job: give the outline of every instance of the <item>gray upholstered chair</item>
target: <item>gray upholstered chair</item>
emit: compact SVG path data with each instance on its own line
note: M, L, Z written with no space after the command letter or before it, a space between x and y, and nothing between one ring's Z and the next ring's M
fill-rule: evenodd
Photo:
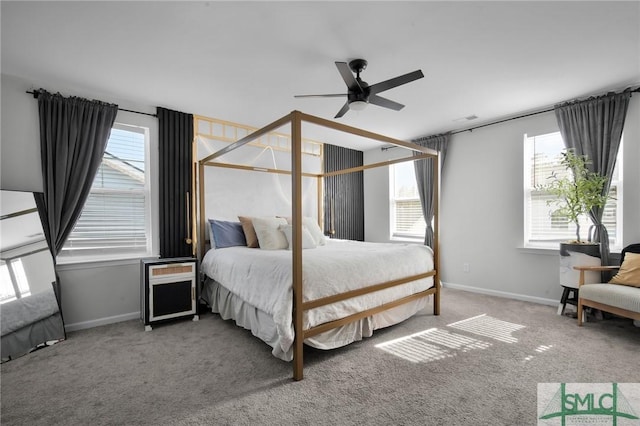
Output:
M584 307L589 307L621 316L633 319L636 324L640 321L640 279L637 283L633 282L628 282L624 285L612 283L585 284L585 271L603 271L616 270L622 267L628 272L627 264L623 265L626 253L640 253L640 244L633 244L624 248L621 254L621 266L576 266L573 268L580 271L578 298L578 325L582 325L585 320ZM628 276L637 277L640 273L637 264L633 268L633 274Z

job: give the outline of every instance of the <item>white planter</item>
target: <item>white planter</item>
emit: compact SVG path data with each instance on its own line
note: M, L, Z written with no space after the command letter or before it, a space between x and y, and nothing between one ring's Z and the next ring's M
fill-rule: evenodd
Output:
M599 250L599 245L591 243L585 244L560 243L560 262L559 271L560 285L564 287L574 288L578 288L579 278L580 273L572 267L577 266L600 266L601 262ZM601 282L601 272L585 272L585 283L597 283Z

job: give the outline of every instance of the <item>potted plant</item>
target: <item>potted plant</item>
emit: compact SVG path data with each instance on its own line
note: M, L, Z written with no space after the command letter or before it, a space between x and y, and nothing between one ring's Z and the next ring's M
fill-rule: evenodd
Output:
M562 157L561 164L570 172L561 176L554 170L549 177L550 182L545 185L540 185L538 189L545 191L559 198L547 202L547 204L555 204L559 207L554 213L575 224L576 230L576 239L573 243L582 243L580 232L580 218L588 214L593 207L603 207L609 197L603 194L603 189L609 179L595 172L590 171L587 166L590 162L587 156L577 156L572 148L561 153Z
M607 182L607 178L588 169L589 159L585 156L579 156L571 149L562 152L561 164L569 171L563 175L553 171L549 177L549 183L545 185L540 185L539 189L556 196L556 199L548 201L547 205L554 204L559 207L553 214L557 217L562 217L575 225L576 237L574 241L560 242L560 283L564 290L558 310L559 315L563 313L565 304L572 299L568 295L578 287L578 272L573 269L575 265L598 266L600 262L599 244L591 242L589 237L587 243L581 239L580 218L588 214L593 207L603 207L609 197L603 194L603 189ZM584 282L600 282L600 273L594 272L588 272ZM574 292L573 299L577 298L578 293Z

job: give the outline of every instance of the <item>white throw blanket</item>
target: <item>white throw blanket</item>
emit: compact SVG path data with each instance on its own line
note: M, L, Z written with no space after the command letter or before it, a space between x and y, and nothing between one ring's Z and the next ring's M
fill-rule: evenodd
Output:
M429 247L415 244L398 244L368 243L332 239L326 245L303 251L303 300L308 301L359 288L423 273L433 270L433 253ZM294 337L292 318L292 252L288 250L267 250L243 247L231 247L207 251L201 266L204 273L247 302L272 316L277 326L283 351L287 351L293 343ZM311 310L305 313L304 322L305 329L383 304L432 287L433 279L430 277Z

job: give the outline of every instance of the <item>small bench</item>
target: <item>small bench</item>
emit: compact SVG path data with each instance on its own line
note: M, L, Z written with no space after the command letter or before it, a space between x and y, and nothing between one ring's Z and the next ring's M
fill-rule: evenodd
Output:
M621 256L622 266L574 266L574 269L580 271L578 293L578 307L577 311L578 325L582 325L585 320L584 307L589 307L624 317L633 319L635 323L640 322L640 286L635 286L638 268L637 261L637 254L631 255L625 265L625 253L638 253L640 249L640 244L633 244L624 249ZM620 284L612 283L585 284L585 272L590 271L611 271L621 269L620 273L616 277L626 274L628 278ZM635 255L635 266L629 266L633 261Z

